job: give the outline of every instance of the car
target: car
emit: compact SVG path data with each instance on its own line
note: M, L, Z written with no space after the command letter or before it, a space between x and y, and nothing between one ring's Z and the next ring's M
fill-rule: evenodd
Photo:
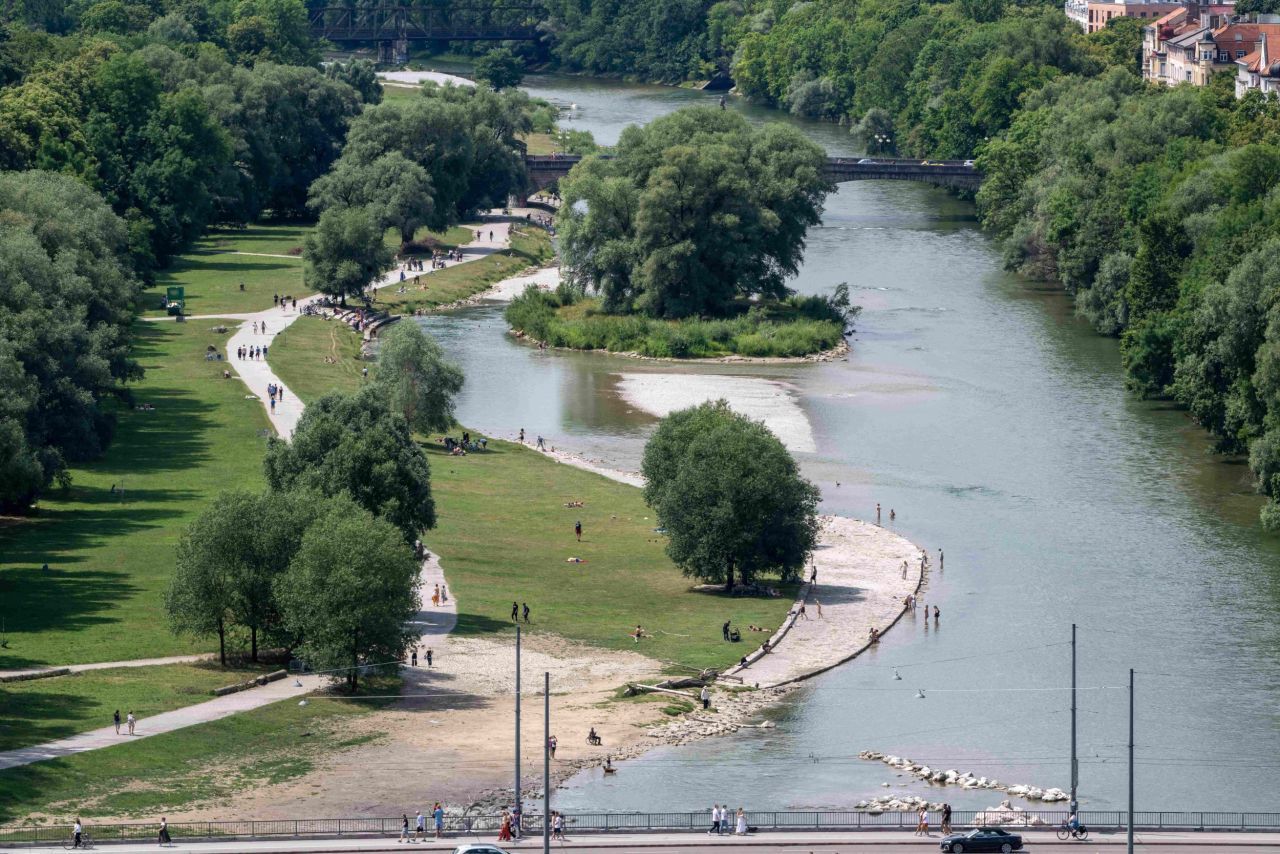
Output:
M940 841L940 851L958 854L965 852L1002 852L1002 854L1022 850L1023 846L1022 837L999 828L992 827L988 828L977 828L966 833L949 835Z
M920 165L925 166L940 166L945 165L940 162L926 159L922 161Z
M453 854L510 854L506 850L495 845L486 843L466 843L460 845L455 848Z
M975 167L975 161L971 159L969 160L965 160L963 164L966 167Z
M879 162L870 158L862 158L857 161L857 165L875 165Z

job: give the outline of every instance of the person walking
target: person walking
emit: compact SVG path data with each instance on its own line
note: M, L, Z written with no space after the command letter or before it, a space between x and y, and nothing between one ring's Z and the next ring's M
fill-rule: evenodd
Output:
M730 820L729 809L727 803L721 806L719 812L719 829L717 835L722 835L732 830L729 826Z
M922 806L919 811L918 816L918 822L915 834L917 836L928 836L928 810L927 806Z
M952 831L952 806L948 803L944 803L942 807L940 831L944 836L949 835Z
M719 834L720 816L720 809L718 804L713 804L711 812L711 824L709 830L707 831L708 835Z
M426 652L426 659L428 668L433 666L433 650L429 647Z
M935 623L939 620L940 612L939 608L935 605L933 608L933 616Z
M519 623L519 607L517 602L513 601L512 605L511 614L511 620L515 623Z
M819 620L823 619L822 606L819 599L815 598L815 607Z
M735 831L736 835L744 836L748 834L747 818L743 808L739 807L736 814L736 826Z
M172 844L166 818L162 816L158 832L158 844L163 847Z
M410 838L409 823L407 814L402 814L402 820L401 833L398 842L403 843L408 843Z
M73 848L79 848L82 846L83 838L83 825L80 818L76 817L72 830L73 838Z
M579 519L575 524L575 534L577 542L581 542L582 536L582 524Z
M553 831L553 838L557 838L563 842L565 838L564 835L564 817L558 811L554 813L552 829Z
M120 733L121 719L122 718L118 709L114 711L113 718L115 732L118 736Z
M129 735L135 735L136 718L133 712L130 710L127 714L126 720L127 724L127 731Z
M945 558L943 550L940 547L939 552L939 570L941 571L944 567L944 562Z
M444 822L444 812L441 804L436 801L432 813L434 824L435 838L439 839L443 838Z
M556 751L558 744L556 736L552 735L548 737L547 746L548 753L551 759L555 758Z
M425 835L426 830L425 819L420 810L416 812L415 823L415 842L420 841Z
M881 506L878 502L876 505L876 525L881 525Z
M523 622L527 624L529 621L530 609L526 602L522 604L522 610Z
M703 710L707 710L709 708L710 694L709 688L707 685L703 685L700 694L700 698Z
M418 653L416 647L411 654L411 666L416 668L418 665Z
M497 838L498 842L508 841L512 841L511 822L510 815L504 811L499 834Z

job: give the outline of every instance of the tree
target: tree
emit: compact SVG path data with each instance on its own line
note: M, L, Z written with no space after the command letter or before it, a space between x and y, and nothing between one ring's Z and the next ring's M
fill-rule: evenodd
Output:
M816 543L818 489L799 475L796 463L780 442L764 425L732 412L723 400L676 412L664 418L646 447L641 470L646 477L645 498L668 533L667 553L687 575L724 585L730 592L737 582L750 583L761 573L776 572L784 581L793 578L804 566Z
M345 499L339 499L308 529L287 573L277 581L276 590L287 628L302 640L298 648L313 670L339 670L350 691L356 692L361 665L394 662L401 659L412 635L406 625L418 611L420 566L394 526Z
M392 412L402 415L410 427L420 433L445 430L454 422L454 398L463 386L464 374L457 365L446 360L442 348L417 324L406 320L392 326L390 331L381 336L375 386L385 397Z
M378 79L374 63L369 60L353 60L348 62L330 62L325 67L325 74L327 78L346 84L356 91L364 104L376 104L381 102L383 97L383 89Z
M312 288L343 300L349 295L359 295L392 265L393 251L384 244L383 231L374 212L365 207L327 209L320 217L318 224L306 237L304 245L304 281Z
M728 314L738 298L786 296L786 279L796 273L803 254L806 229L820 222L823 200L830 186L823 175L824 152L793 128L775 124L754 130L739 114L705 108L680 110L644 126L624 130L613 161L586 159L562 182L561 247L565 263L579 284L599 291L612 310L634 309L662 318Z
M517 87L524 77L524 61L507 48L501 47L489 51L478 59L475 64L475 76L478 81L486 84L496 91Z
M340 161L334 169L314 182L309 191L311 208L322 211L362 206L369 211L381 228L396 227L404 244L412 241L417 230L432 220L435 207L433 187L429 173L421 166L409 160L396 150L367 163Z
M228 626L240 625L249 631L251 660L258 661L259 638L277 636L281 627L280 611L273 592L274 581L285 572L298 549L303 535L314 514L314 498L289 492L270 492L259 495L238 491L220 493L191 525L179 544L177 570L165 603L171 625L178 632L202 635L216 632L220 640L220 655L225 665L225 633Z
M401 531L406 542L412 542L424 530L434 527L436 517L427 459L421 448L413 441L409 426L402 415L391 411L384 396L371 385L350 396L335 392L324 396L306 408L291 442L270 439L264 463L267 482L273 490L304 490L331 497L346 494L364 509L391 522Z

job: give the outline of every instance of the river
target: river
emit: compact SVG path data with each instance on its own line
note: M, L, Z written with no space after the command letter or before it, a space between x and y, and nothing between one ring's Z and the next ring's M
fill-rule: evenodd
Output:
M844 807L880 794L909 790L968 809L994 805L1003 794L926 787L854 755L867 748L1017 783L1068 788L1070 624L1079 623L1080 793L1085 809L1119 809L1125 804L1129 667L1136 669L1137 809L1274 810L1273 776L1280 767L1280 638L1275 620L1280 592L1280 545L1260 532L1246 466L1210 455L1205 438L1181 413L1125 394L1116 343L1092 334L1058 290L1002 272L997 250L978 228L972 206L931 187L906 183L845 183L828 200L822 226L812 231L796 290L820 294L847 280L862 311L848 361L792 366L670 366L598 355L539 352L507 337L499 306L477 307L421 321L463 363L468 380L459 405L460 421L505 437L523 428L555 445L616 466L633 469L655 420L620 394L649 373L767 377L811 431L801 467L823 489L823 511L872 519L876 503L896 510L895 528L936 555L923 600L942 611L938 624L908 618L872 653L809 683L773 714L778 727L651 753L626 764L615 778L584 772L558 794L563 809L686 810L727 802L752 808ZM573 110L565 122L611 144L625 125L719 97L694 91L560 77L534 77L524 88ZM845 130L734 103L753 120L793 121L833 154L856 153ZM937 548L946 550L945 570L936 569Z

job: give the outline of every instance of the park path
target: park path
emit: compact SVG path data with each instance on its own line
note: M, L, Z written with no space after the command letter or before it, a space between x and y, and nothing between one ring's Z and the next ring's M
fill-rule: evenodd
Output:
M214 655L210 653L129 660L125 661L103 662L57 666L43 666L34 668L10 670L0 670L0 677L30 676L55 670L76 673L99 670L190 663L214 659Z
M118 745L123 741L148 737L212 721L287 699L300 697L321 687L322 678L314 675L291 676L286 679L139 720L133 736L117 734L113 725L38 745L0 752L0 770ZM283 385L271 369L268 360L235 360L236 348L253 344L270 346L276 335L300 316L302 307L318 299L318 295L299 300L297 311L275 308L242 316L246 321L227 342L227 359L235 364L241 379L259 399L268 402L267 384ZM430 553L422 564L419 612L411 622L420 631L419 653L425 664L425 651L436 638L443 640L457 623L456 603L452 597L438 606L432 604L432 594L446 583L438 558ZM462 248L463 259L448 266L474 261L509 246L510 222L485 222L475 227L477 238ZM274 409L267 404L269 418L281 436L291 437L304 408L297 396L289 392ZM208 655L200 655L66 666L72 671L182 663L204 659ZM424 666L417 671L407 670L406 688L420 687L427 680ZM375 282L375 289L391 286L403 281L399 267ZM260 331L265 323L265 332L254 333L255 322Z
M227 359L239 377L266 408L268 417L277 434L287 439L292 437L304 408L302 401L276 376L269 363L269 348L278 334L292 324L301 314L304 308L320 299L321 295L317 294L298 300L298 309L276 307L241 316L242 323L226 344ZM461 248L462 261L446 262L449 267L479 259L508 248L511 222L505 221L485 221L470 227L476 232L477 238ZM372 289L380 289L396 285L414 275L430 275L431 269L418 273L407 272L397 267L375 282ZM236 359L235 354L240 346L267 346L267 359ZM273 408L270 403L268 388L271 383L283 389L283 396Z

